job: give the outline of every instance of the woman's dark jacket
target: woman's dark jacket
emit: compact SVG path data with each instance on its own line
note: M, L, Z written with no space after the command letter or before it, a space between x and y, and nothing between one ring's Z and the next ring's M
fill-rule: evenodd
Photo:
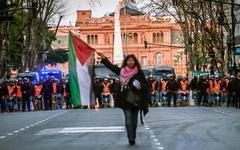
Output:
M136 94L140 96L141 101L138 107L131 106L126 100L127 92L128 94L129 89L122 90L118 90L121 92L116 93L118 98L115 102L115 106L122 109L138 109L143 111L145 116L148 112L148 90L147 85L148 85L144 74L142 70L139 70L138 73L131 78L128 83L128 87ZM121 68L112 64L107 58L103 59L102 58L102 63L113 72L118 75L120 75ZM134 80L138 80L141 84L141 89L139 90L137 89L133 86L133 82Z

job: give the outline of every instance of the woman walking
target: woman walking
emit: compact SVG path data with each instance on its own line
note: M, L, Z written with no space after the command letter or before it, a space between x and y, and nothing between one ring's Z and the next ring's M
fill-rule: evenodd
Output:
M122 65L121 68L112 64L103 53L96 52L98 53L98 54L102 59L103 64L113 72L118 75L119 75L121 84L121 89L117 94L116 92L118 98L115 102L115 106L122 109L124 113L125 119L125 124L126 126L129 143L131 145L135 145L136 133L138 121L138 115L139 111L143 111L143 112L145 116L148 112L148 103L147 99L148 95L147 86L147 82L143 72L137 59L134 55L129 55L125 57Z

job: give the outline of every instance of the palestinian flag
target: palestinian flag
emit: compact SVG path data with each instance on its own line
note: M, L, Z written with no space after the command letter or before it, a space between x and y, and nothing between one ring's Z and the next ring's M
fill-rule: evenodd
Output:
M84 106L95 105L91 102L93 102L92 89L93 74L94 56L94 49L92 48L82 40L72 33L70 31L69 36L69 79L71 96L72 100L71 100L73 105L77 107L80 106Z

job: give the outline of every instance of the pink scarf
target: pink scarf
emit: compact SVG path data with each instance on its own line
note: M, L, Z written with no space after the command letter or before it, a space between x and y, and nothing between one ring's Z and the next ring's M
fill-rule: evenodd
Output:
M137 66L133 68L130 68L126 66L127 67L122 68L120 74L120 78L122 86L126 86L131 78L138 73L138 69Z

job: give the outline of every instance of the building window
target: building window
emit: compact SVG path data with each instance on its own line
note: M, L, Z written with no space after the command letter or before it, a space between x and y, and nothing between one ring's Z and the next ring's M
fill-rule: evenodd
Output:
M138 42L138 34L136 33L128 33L126 38L125 34L126 33L122 34L122 40L124 44L126 40L127 42L127 44L137 44Z
M95 40L94 37L95 39L94 35L91 35L91 43L89 44L95 44Z
M155 57L155 65L160 66L162 62L161 57L161 53L157 53Z
M160 34L160 42L162 42L163 44L164 40L164 33L162 31Z
M91 40L90 35L87 35L87 43L90 44L91 44Z
M87 43L93 45L97 45L98 43L98 35L87 35Z
M128 36L128 41L127 39L128 43L128 44L132 44L133 42L133 38L132 33L129 33Z
M95 43L93 44L98 44L98 35L95 35L94 37Z
M147 66L147 56L142 56L141 58L141 62L142 66Z
M139 34L135 33L134 32L133 37L134 44L137 44L138 42L138 35Z
M157 44L162 43L164 42L164 33L162 31L159 33L153 33L153 43L159 43Z
M157 38L156 33L153 33L153 43L157 43Z

